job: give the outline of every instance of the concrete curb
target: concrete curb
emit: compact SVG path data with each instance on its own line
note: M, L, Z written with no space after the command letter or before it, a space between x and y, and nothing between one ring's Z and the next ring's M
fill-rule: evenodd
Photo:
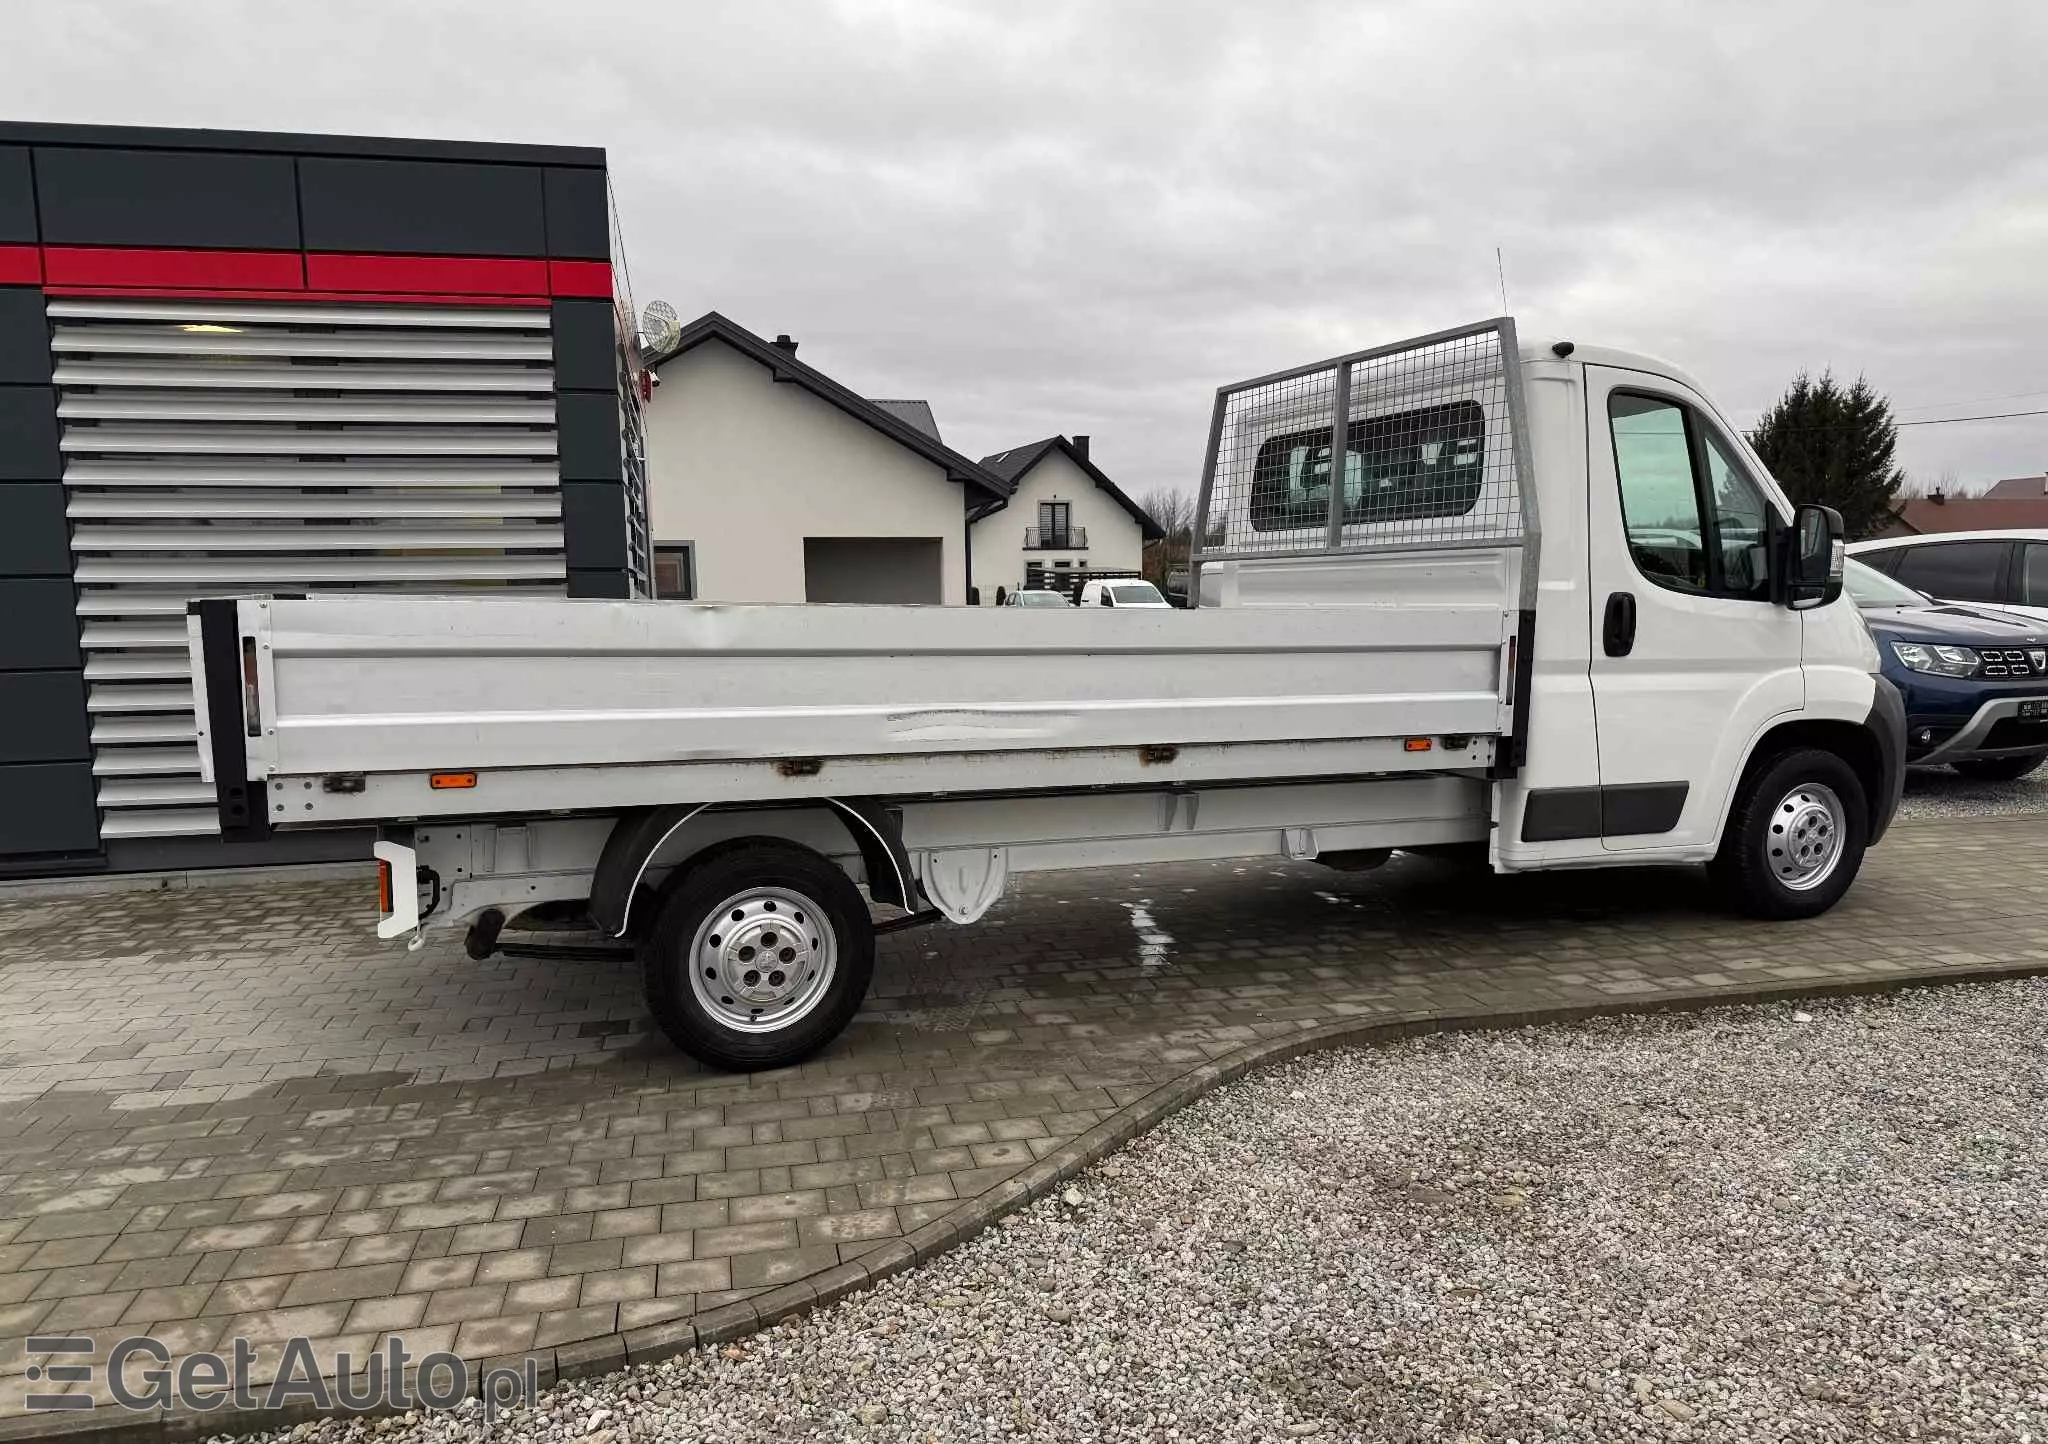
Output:
M1887 993L1928 986L2000 981L2048 974L2048 960L2030 959L1965 968L1910 970L1874 977L1805 980L1741 988L1701 988L1545 1008L1438 1012L1419 1010L1337 1022L1242 1047L1164 1083L1011 1178L904 1237L889 1241L858 1259L685 1320L612 1333L473 1365L471 1385L485 1368L535 1360L540 1387L655 1361L731 1341L854 1294L936 1257L1028 1203L1042 1198L1151 1127L1213 1090L1258 1069L1320 1051L1381 1044L1430 1033L1494 1031L1636 1014L1703 1011L1718 1007ZM103 1406L77 1413L24 1415L0 1420L0 1441L45 1440L73 1444L186 1444L206 1437L286 1429L323 1415L302 1402L279 1409L201 1414L175 1411L154 1417Z

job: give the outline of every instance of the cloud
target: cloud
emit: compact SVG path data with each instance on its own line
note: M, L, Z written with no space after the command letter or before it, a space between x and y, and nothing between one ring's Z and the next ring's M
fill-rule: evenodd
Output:
M1941 9L1876 3L1223 4L1152 1L974 5L885 0L773 5L353 0L348 6L68 1L0 52L0 90L17 118L440 135L599 144L609 148L636 293L800 338L806 358L868 394L930 397L951 442L976 455L1054 431L1093 433L1096 457L1132 491L1195 480L1212 389L1221 382L1494 312L1498 245L1524 331L1640 348L1678 360L1746 422L1803 366L1866 374L1902 407L2048 389L2041 257L2048 216L2048 110L2036 95L2048 10L2004 1ZM1979 482L2048 465L2048 419L1907 430L1901 456L1912 471ZM1908 411L1909 418L2021 408L2007 404Z

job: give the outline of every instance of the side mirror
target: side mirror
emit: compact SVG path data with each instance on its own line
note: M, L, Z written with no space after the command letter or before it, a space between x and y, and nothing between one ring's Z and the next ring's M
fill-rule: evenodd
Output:
M1814 503L1797 507L1792 525L1784 534L1781 599L1790 610L1802 610L1829 605L1842 593L1846 553L1842 518L1835 509Z

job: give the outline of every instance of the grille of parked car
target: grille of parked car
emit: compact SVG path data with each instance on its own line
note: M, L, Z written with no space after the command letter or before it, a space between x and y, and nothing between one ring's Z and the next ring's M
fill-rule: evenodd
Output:
M2038 675L2048 670L2040 665L2024 649L1978 649L1983 668L1982 675L1989 677L2020 677Z

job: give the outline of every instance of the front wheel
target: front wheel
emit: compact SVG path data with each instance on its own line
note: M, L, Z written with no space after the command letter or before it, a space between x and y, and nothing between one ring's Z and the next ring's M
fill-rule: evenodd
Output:
M707 1064L739 1072L795 1064L832 1040L850 1021L868 990L873 968L874 934L866 903L853 883L830 860L805 848L772 839L745 842L694 863L670 890L641 949L647 999L657 1022L678 1047Z
M1854 881L1867 845L1869 822L1868 802L1857 774L1836 754L1815 749L1797 749L1781 754L1753 770L1731 812L1719 853L1709 870L1732 906L1751 915L1772 920L1811 917L1831 909Z
M2048 757L2048 750L2017 755L1963 760L1951 764L1957 773L1969 779L1990 782L2004 782L2017 780L2034 772Z

